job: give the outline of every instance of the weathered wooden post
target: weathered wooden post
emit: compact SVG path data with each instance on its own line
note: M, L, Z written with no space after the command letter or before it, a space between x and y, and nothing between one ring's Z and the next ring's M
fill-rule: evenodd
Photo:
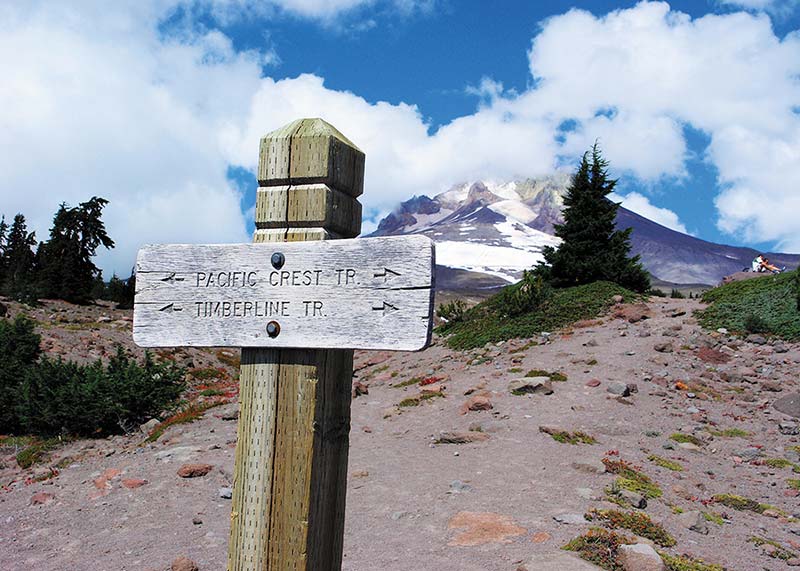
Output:
M262 138L259 161L254 245L156 245L143 247L137 259L137 289L134 307L134 340L143 347L204 346L243 346L240 380L240 409L228 562L228 571L333 571L341 568L348 451L353 348L408 350L424 349L431 337L434 255L432 242L423 236L413 236L349 240L360 232L361 206L356 200L363 188L364 154L332 126L319 119L302 119Z
M240 413L235 468L228 571L273 570L339 570L341 565L350 421L350 394L353 370L353 351L348 349L331 350L267 349L243 349L240 382ZM260 144L254 242L306 241L356 237L361 231L361 205L356 199L363 191L365 154L322 119L304 119L293 122L265 136Z

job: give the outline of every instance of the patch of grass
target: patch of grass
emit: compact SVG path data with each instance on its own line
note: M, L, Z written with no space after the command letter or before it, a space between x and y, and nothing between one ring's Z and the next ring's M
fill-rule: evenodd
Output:
M422 377L413 377L411 378L392 385L391 386L395 388L399 388L417 385L422 381Z
M516 367L508 369L508 373L510 373L514 374L522 372L524 370L521 368Z
M728 428L730 429L718 430L709 430L709 433L713 436L717 437L732 438L747 438L753 435L751 433L741 429L735 428Z
M662 489L646 475L630 464L622 460L613 460L605 457L602 461L606 467L608 472L619 476L614 483L618 488L625 489L640 494L649 499L660 498L663 494Z
M58 447L63 441L58 438L50 438L42 440L35 440L22 450L16 454L16 459L17 463L21 468L26 469L34 465L48 460L50 456L48 453Z
M709 512L702 512L703 517L708 521L716 524L721 526L724 525L725 521L723 517L715 512L707 511Z
M220 368L208 367L204 368L192 368L187 371L195 380L204 381L215 379L223 379L228 376L227 372Z
M648 460L652 462L658 466L669 470L678 472L683 471L683 467L680 463L655 455L649 455Z
M445 396L439 393L425 393L412 397L406 398L399 402L397 406L403 408L418 406L420 404L425 401Z
M467 310L461 322L445 324L436 329L440 334L448 336L447 344L454 349L464 349L480 347L487 343L517 338L531 338L538 335L543 331L553 331L567 326L577 321L594 318L608 310L614 303L612 298L616 295L621 295L626 302L635 301L637 295L611 282L597 282L570 288L556 289L537 309L510 317L504 305L508 298L507 291L521 288L521 283L509 286L499 294Z
M203 390L199 393L200 395L206 397L221 396L225 394L225 391L215 388L208 388Z
M622 545L637 543L634 538L626 536L601 528L591 528L588 532L572 540L562 547L563 550L574 552L583 559L598 566L607 571L624 571L623 567L617 562L618 549Z
M787 479L786 481L788 486L793 489L798 490L800 490L800 479Z
M800 340L800 313L798 309L796 283L798 272L794 271L727 284L710 290L703 295L703 301L710 304L707 308L696 313L702 326L711 329L724 327L731 331L740 333L749 332L749 328L758 327L759 332L777 336L791 341Z
M625 512L617 510L591 510L584 517L590 521L599 521L612 529L625 529L634 533L635 535L646 538L663 547L671 547L675 545L676 541L660 524L653 522L647 514L639 512Z
M701 440L696 437L692 435L688 435L683 433L673 433L669 438L674 441L678 443L690 443L699 446L704 446L704 444Z
M577 445L578 444L587 444L592 445L597 443L595 438L581 431L569 432L569 431L554 429L553 428L540 426L538 431L549 435L557 442L565 444Z
M150 433L144 441L149 443L157 441L169 427L180 424L191 423L198 419L208 410L215 407L226 404L231 401L223 399L206 402L199 404L194 403L189 405L181 411L171 416L156 426Z
M785 561L797 557L797 553L785 548L779 543L773 540L757 536L753 536L748 539L748 542L760 547L766 545L768 545L775 549L767 551L768 556Z
M796 472L800 472L800 466L784 458L769 458L764 461L765 465L778 469L791 468Z
M668 571L725 571L725 568L719 565L706 563L701 560L692 558L685 556L674 556L660 551L658 552L665 564Z
M768 510L773 510L779 513L783 511L769 504L764 504L745 497L732 494L717 494L712 498L715 502L738 511L748 511L761 514Z
M558 372L550 372L543 370L538 369L529 370L525 375L526 378L541 377L548 377L551 381L556 382L565 382L568 380L567 376L562 373Z

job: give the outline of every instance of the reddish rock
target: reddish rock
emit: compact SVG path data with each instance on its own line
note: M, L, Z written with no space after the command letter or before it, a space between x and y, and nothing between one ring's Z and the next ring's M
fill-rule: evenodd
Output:
M730 355L721 352L707 347L701 347L698 352L697 355L699 359L705 362L713 364L722 364L726 363L732 359Z
M132 489L138 488L148 483L148 481L143 479L123 479L121 483L125 488Z
M178 475L183 478L188 478L201 477L206 475L213 469L213 465L197 463L195 464L185 464L181 466L177 472Z
M616 305L613 310L613 318L623 319L631 323L635 323L652 317L653 315L647 305L643 303L638 304Z
M586 386L588 387L592 387L592 388L600 386L601 382L597 379L592 379L588 381L587 380Z
M553 537L549 533L545 532L538 532L533 534L532 539L531 537L532 542L537 544L544 543L550 540Z
M199 568L195 562L184 556L181 556L174 560L171 566L171 571L199 571Z
M353 398L357 398L358 396L367 395L369 394L368 386L358 381L353 382L352 394Z
M490 410L494 407L488 397L480 395L474 395L465 402L461 409L461 413L465 414L469 411L481 411Z
M30 501L30 505L47 505L55 500L55 494L48 492L38 492L31 497Z
M493 513L477 512L459 512L447 523L450 529L463 529L448 545L452 546L474 546L497 542L501 544L513 542L508 538L524 535L527 530L515 524L510 516Z

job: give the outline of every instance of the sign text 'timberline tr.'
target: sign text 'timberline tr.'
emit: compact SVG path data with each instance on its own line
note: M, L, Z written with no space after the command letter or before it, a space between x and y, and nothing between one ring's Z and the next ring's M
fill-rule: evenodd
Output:
M410 236L290 243L218 245L154 245L141 248L137 259L134 340L143 347L196 346L390 349L395 350L416 350L424 348L430 340L433 302L434 245L426 236Z

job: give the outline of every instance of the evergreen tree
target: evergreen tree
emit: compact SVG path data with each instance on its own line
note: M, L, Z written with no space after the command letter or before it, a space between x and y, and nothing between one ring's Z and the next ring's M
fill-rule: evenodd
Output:
M94 197L88 201L71 208L62 203L54 218L49 241L42 245L38 261L39 265L40 289L43 296L61 299L75 303L89 303L93 298L92 294L96 279L100 272L92 261L98 247L113 248L115 243L108 235L101 219L102 210L109 201L98 197Z
M639 262L639 256L630 257L630 228L622 231L615 230L615 220L619 205L608 199L608 194L612 192L617 181L609 178L607 170L608 162L602 158L599 147L596 143L590 152L585 153L564 198L564 223L555 227L555 234L563 240L558 248L546 247L543 251L545 261L537 267L537 272L548 280L554 287L568 287L603 280L614 282L629 289L640 292L646 291L650 285L648 275Z
M0 219L0 291L2 291L2 285L5 280L6 256L6 243L8 231L8 226L3 215Z
M0 285L0 290L6 295L24 301L31 301L36 299L34 288L35 279L34 268L34 254L32 248L36 243L35 233L28 233L25 219L22 214L17 214L8 232L3 252L4 264L3 281Z

